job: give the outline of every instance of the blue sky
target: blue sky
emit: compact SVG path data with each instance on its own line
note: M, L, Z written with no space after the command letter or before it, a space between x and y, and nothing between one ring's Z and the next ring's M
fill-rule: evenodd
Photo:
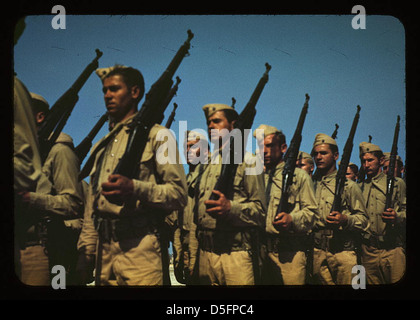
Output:
M248 101L268 62L272 67L267 84L258 103L253 129L264 123L275 126L286 134L287 143L292 138L306 94L310 94L309 109L304 126L301 150L310 152L316 134L321 132L331 135L336 123L340 125L337 142L341 152L346 141L357 105L361 106L360 120L355 137L351 161L358 164L358 144L372 136L372 142L379 145L385 152L390 151L397 115L402 116L398 148L400 156L405 160L406 123L405 118L405 42L404 27L397 18L385 15L366 15L366 29L353 30L351 22L354 17L349 11L349 15L126 15L66 15L66 29L52 29L51 22L54 15L27 16L25 30L14 50L14 70L29 90L44 96L51 105L69 88L85 67L95 56L95 48L104 52L98 67L107 67L117 63L138 68L144 76L147 91L163 72L182 43L186 40L188 28L195 34L189 56L184 59L176 74L182 79L177 95L168 107L163 125L171 112L173 101L179 105L172 128L179 140L178 121L187 121L188 129L206 128L202 105L215 102L231 104L231 98L235 96L237 111L241 111ZM93 73L79 94L79 100L64 130L73 137L75 145L81 142L105 110L99 77ZM98 135L96 141L107 132L105 127Z

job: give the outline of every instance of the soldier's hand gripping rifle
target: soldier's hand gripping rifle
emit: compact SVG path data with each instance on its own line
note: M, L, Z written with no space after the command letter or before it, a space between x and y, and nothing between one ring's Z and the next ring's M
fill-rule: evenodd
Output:
M289 147L286 152L285 157L285 163L282 175L282 194L277 211L275 217L282 212L290 213L290 210L288 200L289 196L290 188L293 182L294 170L295 172L297 157L298 159L299 150L302 139L302 131L304 123L308 109L308 103L310 98L308 94L306 94L306 99L299 118L298 124L295 131L294 135L291 140ZM274 221L278 221L275 218Z
M346 175L347 168L349 164L353 147L353 142L359 119L360 107L361 106L357 106L357 112L354 118L352 126L347 140L344 148L343 153L339 167L336 177L335 193L333 202L332 207L330 212L336 211L341 213L342 209L342 196L346 180L347 180Z
M165 127L169 129L171 126L175 118L175 116L176 110L178 106L175 102L174 105L173 103L174 107L166 123Z
M75 149L75 153L79 159L79 163L81 164L88 153L92 146L93 139L95 138L97 134L104 124L108 119L108 114L107 112L102 115L98 121L89 133Z
M98 69L98 61L103 53L98 49L96 49L96 56L93 60L83 71L74 83L57 101L51 108L44 122L38 132L38 137L40 148L41 159L43 163L70 116L79 98L78 94L81 89L95 69Z
M268 74L271 68L271 66L266 62L266 71L265 72L259 81L250 99L245 107L239 115L238 119L235 123L235 130L240 130L242 134L241 139L242 146L240 149L242 162L244 153L245 146L243 145L247 138L244 134L246 129L251 129L256 113L255 107L264 88L269 79ZM229 144L229 155L222 155L225 157L229 156L229 161L224 159L220 175L214 189L219 191L225 195L227 199L233 200L233 182L238 164L239 163L235 163L234 159L238 159L238 152L234 146L235 138L231 134ZM213 193L208 200L217 200L218 196Z
M387 175L387 180L386 199L384 211L385 211L390 208L392 209L393 205L392 201L395 182L395 176L394 178L396 162L397 159L398 149L397 147L399 134L400 124L399 125L400 120L400 116L398 114L397 118L397 122L395 126L395 128L393 142L391 150L390 157L389 165Z
M113 173L122 175L132 179L138 175L139 164L146 144L148 140L149 132L154 125L161 122L163 118L163 114L168 104L167 98L173 83L172 79L176 71L184 58L189 52L190 42L194 35L189 29L188 32L188 38L179 49L167 68L156 82L152 86L146 95L145 101L139 111L133 119L131 126L131 131L128 140L126 149L122 157L116 167Z

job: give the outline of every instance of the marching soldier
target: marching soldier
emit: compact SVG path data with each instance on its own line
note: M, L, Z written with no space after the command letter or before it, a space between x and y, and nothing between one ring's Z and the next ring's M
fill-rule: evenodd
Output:
M213 150L210 162L206 167L200 179L195 183L194 220L196 225L199 250L198 254L199 278L200 284L209 285L255 285L256 277L254 273L258 273L254 259L258 258L252 245L252 231L256 228L264 229L266 204L264 194L264 184L262 172L258 174L252 174L246 169L252 166L247 164L247 153L243 162L238 165L234 179L233 199L229 200L224 194L214 188L220 174L222 166L222 156L225 151L230 139L225 139L227 134L233 130L238 114L232 107L224 104L208 104L203 107L207 122L210 141L220 147ZM208 200L212 194L218 195L218 200Z
M166 151L158 149L165 143L156 138L159 133L169 138L166 143L176 145L176 140L165 127L156 124L152 128L139 165L139 176L133 179L117 174L113 174L114 170L125 150L130 132L130 125L137 112L137 106L144 93L144 78L136 68L117 66L98 70L97 73L102 81L105 104L111 121L114 125L112 130L92 148L91 155L87 162L87 166L91 166L88 202L88 207L79 243L79 251L86 266L96 253L95 273L97 285L162 285L165 266L162 262L164 249L161 245L159 235L165 216L176 210L181 210L187 203L187 192L185 174L182 165L178 163L178 151L176 155L169 153L170 160L164 163L158 160L160 153ZM94 227L98 227L99 233ZM89 274L92 270L86 270Z
M276 128L268 125L260 125L259 129L264 130L264 136L259 136L256 130L254 136L263 143L263 148L260 152L264 154L266 196L268 205L266 224L268 257L270 258L270 272L271 278L265 281L270 284L305 285L307 259L306 254L308 247L308 235L318 219L318 211L311 178L304 170L296 168L294 172L293 184L290 189L289 199L290 211L277 214L277 209L282 193L282 174L285 163L283 157L287 148L284 134ZM274 222L275 218L279 219Z
M384 161L384 156L379 146L366 142L362 142L359 146L361 159L363 167L367 175L367 178L362 185L363 194L365 198L370 224L369 230L365 233L362 246L362 263L366 270L367 280L368 284L388 284L398 282L404 274L406 265L405 256L405 234L406 212L406 197L404 181L400 178L396 177L392 201L393 205L392 208L385 208L385 204L387 187L387 175L380 171Z
M42 173L37 185L35 192L25 192L22 196L23 201L27 203L29 211L34 219L26 231L20 254L22 269L22 282L31 285L50 285L50 271L53 265L63 265L66 270L68 284L74 284L74 272L77 257L76 246L78 235L77 230L81 228L80 221L83 210L83 194L82 187L78 180L79 162L74 152L73 141L67 134L60 133L54 145L51 149L42 167ZM49 105L43 97L37 94L31 93L33 110L37 125L42 124L49 109Z
M331 285L351 285L352 267L357 264L356 247L362 231L368 227L368 219L361 189L357 184L350 180L346 179L342 200L342 212L331 211L334 198L337 170L335 165L339 155L336 141L327 135L321 133L316 135L311 153L318 168L313 177L316 197L320 214L320 219L314 229L314 262L313 266L314 280L320 284Z

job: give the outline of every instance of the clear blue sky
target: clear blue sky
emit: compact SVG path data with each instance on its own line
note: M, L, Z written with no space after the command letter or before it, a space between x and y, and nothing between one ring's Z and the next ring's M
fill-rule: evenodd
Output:
M163 72L180 46L187 38L187 28L195 34L189 56L185 58L176 74L182 79L177 95L168 108L163 125L171 111L173 101L178 104L176 121L171 127L179 140L178 121L188 121L188 129L206 128L202 105L215 102L231 104L231 98L236 97L236 108L240 112L247 102L264 71L266 61L272 65L268 82L257 105L257 113L253 126L254 130L261 124L273 125L282 130L290 143L307 92L310 96L309 108L304 127L301 149L310 153L315 135L321 132L331 135L337 122L340 126L337 141L340 152L344 146L358 105L362 107L351 160L358 164L358 144L372 136L372 142L379 145L384 152L390 151L397 115L402 116L398 148L400 156L405 160L406 123L405 118L405 45L404 26L394 16L374 15L366 17L366 29L353 30L351 22L354 17L349 11L349 15L171 15L164 16L143 15L66 15L66 30L52 28L51 21L54 15L27 16L25 20L26 28L14 50L14 70L29 90L44 96L51 105L69 88L85 67L95 56L95 48L104 52L98 67L107 67L117 63L138 68L144 76L147 91ZM105 111L100 79L93 73L79 94L79 100L64 130L72 136L77 146ZM107 132L104 128L98 135L95 141Z

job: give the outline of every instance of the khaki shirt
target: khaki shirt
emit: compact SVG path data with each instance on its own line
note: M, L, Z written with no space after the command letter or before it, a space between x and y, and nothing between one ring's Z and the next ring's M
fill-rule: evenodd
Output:
M180 210L187 204L187 190L185 174L182 164L178 163L179 158L177 144L175 139L168 129L160 125L153 125L140 162L139 176L133 180L134 188L134 196L121 206L108 202L106 198L101 195L101 184L106 181L115 168L126 149L129 135L129 125L135 115L123 122L116 124L112 131L94 145L90 156L95 158L93 166L90 172L90 179L88 201L88 205L85 215L84 225L79 239L78 248L85 247L86 253L90 254L94 253L97 239L97 233L93 225L92 214L96 206L98 214L108 214L118 216L126 214L130 216L134 215L141 220L140 225L158 224L161 219L175 210ZM164 164L157 158L162 150L168 156L167 148L174 148L175 154L168 153L176 158ZM168 141L158 141L157 137L160 130L168 137Z
M337 170L333 171L335 172L320 178L316 173L313 177L315 189L315 196L317 200L320 217L315 227L316 231L314 235L315 247L325 250L322 240L322 235L333 236L338 251L343 250L354 250L355 246L355 240L359 240L363 232L367 230L368 226L368 217L366 211L365 202L360 187L353 181L347 179L345 183L344 190L342 196L342 214L346 215L348 219L345 226L341 226L333 231L327 227L326 217L330 214L334 199Z
M249 235L244 235L249 227L256 227L265 228L266 212L266 203L264 189L264 180L263 173L257 174L245 174L250 169L255 168L255 166L247 164L246 158L241 164L238 164L233 184L233 198L231 201L231 211L223 218L223 222L215 219L206 212L206 206L204 202L209 199L215 186L220 174L222 166L222 156L220 152L213 152L210 163L208 164L199 180L199 184L195 186L196 194L194 201L194 205L197 211L193 213L196 214L195 221L198 231L210 231L210 236L216 230L220 231L230 237L231 249L236 250L250 249ZM250 157L250 154L246 153L245 157ZM200 243L200 248L203 248L203 243ZM190 236L190 243L193 241Z
M190 240L190 236L189 234L194 226L193 221L194 215L193 210L194 194L194 190L193 186L196 181L200 171L200 165L196 165L187 175L188 198L187 204L183 210L178 212L177 227L175 231L173 244L174 250L177 253L176 258L176 262L179 263L180 259L183 259L182 252L187 248L188 252L194 251L194 258L198 249L198 245L195 240L191 245ZM195 231L195 227L193 230ZM195 259L193 262L195 263Z
M346 226L343 229L351 231L362 231L366 229L368 225L368 216L367 216L365 204L361 189L354 181L348 180L345 183L344 190L342 196L342 211L341 213L346 215L348 219ZM324 229L326 226L326 217L330 214L334 198L337 170L327 176L321 177L314 176L315 195L317 200L320 214L320 219L317 224L317 229Z
M14 80L14 132L13 140L14 146L13 158L14 166L14 188L15 192L30 191L34 191L38 180L41 174L41 161L39 151L37 136L37 130L31 104L31 97L26 88L19 79L15 77Z
M60 134L50 151L46 159L42 168L42 174L37 186L36 192L30 192L30 207L44 211L49 215L57 215L67 219L81 218L83 213L84 197L81 182L78 181L79 165L79 161L73 150L73 142L71 137L64 133Z
M292 218L292 226L288 233L290 234L301 233L305 234L311 230L319 218L317 203L315 197L312 180L308 174L304 171L302 169L296 168L294 172L293 182L291 186L288 201L291 206L291 211L289 213ZM270 234L279 234L279 232L273 225L273 223L282 194L283 170L286 162L281 162L274 168L273 177L273 181L271 186L270 199L267 212L266 231ZM269 177L270 173L266 172L265 177L266 188L269 181Z
M387 181L387 177L385 173L382 172L371 179L365 181L362 185L363 194L366 201L366 206L370 224L369 231L372 235L381 236L385 235L385 231L386 223L382 221L381 215L385 210L386 195ZM406 189L405 182L400 178L395 178L394 190L392 200L392 204L397 216L396 217L396 225L404 229L406 221Z

